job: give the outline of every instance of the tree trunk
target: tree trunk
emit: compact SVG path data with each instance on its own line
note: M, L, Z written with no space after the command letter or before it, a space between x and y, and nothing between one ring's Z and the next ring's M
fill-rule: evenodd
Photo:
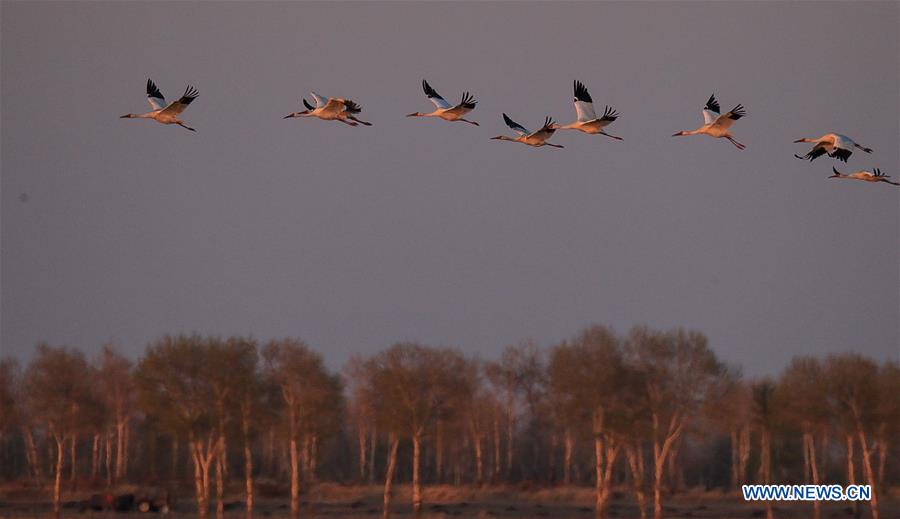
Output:
M113 433L111 427L108 427L106 435L105 446L106 459L105 460L105 465L107 481L107 488L112 487L113 482L112 459L112 439Z
M574 450L574 439L571 430L567 428L565 432L564 443L564 455L563 478L563 483L567 486L571 484L571 469Z
M605 516L605 504L603 486L604 481L603 476L603 441L601 435L595 434L594 442L595 464L595 509L597 517L601 518Z
M390 509L392 494L392 488L394 475L396 467L398 444L399 446L399 438L395 433L391 433L389 441L390 442L385 481L383 500L384 505L383 512L383 517L386 519L390 516Z
M116 455L115 479L118 483L124 476L125 460L125 421L120 418L117 420L116 427L116 436L117 440Z
M507 438L506 453L507 457L506 462L506 476L508 480L511 478L513 462L513 446L514 426L513 403L513 398L511 392L507 402L507 408L506 412L507 416Z
M482 437L477 432L473 432L473 442L476 470L476 483L479 487L483 484L484 480L483 464L482 445Z
M373 422L371 429L370 435L369 456L369 468L368 466L369 480L370 484L373 484L375 481L375 459L377 443L377 429L375 424Z
M54 492L53 505L54 517L59 519L61 511L61 483L63 464L63 453L65 441L64 437L56 436L57 453L55 471Z
M253 515L254 500L253 483L253 462L250 435L250 425L249 412L245 410L242 417L242 427L244 458L246 505L246 515L247 519L251 519Z
M203 459L202 448L197 441L191 440L190 445L191 455L194 466L194 475L195 495L197 503L197 511L199 519L206 519L208 516L208 505L207 496L205 492L205 474L206 468Z
M492 480L496 481L499 476L501 469L501 446L500 444L501 440L499 411L495 408L493 424L493 453L494 455Z
M443 474L444 470L443 465L444 440L443 429L443 424L441 420L437 420L435 436L435 482L439 484L443 482Z
M806 431L803 436L805 457L809 462L811 481L813 485L819 485L819 473L817 464L814 438L811 432ZM813 500L813 519L821 519L821 501L817 500Z
M38 480L42 479L42 472L38 456L38 452L36 446L33 433L30 427L27 426L22 428L23 435L26 446L26 458L29 465L31 474L34 479Z
M847 464L847 485L856 485L854 459L854 441L852 433L846 434ZM859 501L852 501L851 505L854 517L859 517Z
M70 476L69 478L70 482L74 483L76 479L76 471L77 463L76 465L77 445L77 433L73 433L71 438L70 449Z
M627 461L632 475L632 483L641 519L646 518L646 497L644 491L644 480L645 474L642 451L640 445L635 445L629 442L625 445Z
M658 429L658 417L654 414L653 419L654 438L653 442L654 458L654 519L660 519L664 516L661 501L662 482L667 459L673 445L679 438L684 427L685 422L676 414L671 417L669 426L664 441L660 445Z
M290 440L291 479L290 500L291 519L296 519L299 513L299 468L298 449L296 433L292 432Z
M739 486L739 465L740 451L738 443L738 438L739 436L737 428L733 427L730 432L731 462L731 489L734 490Z
M738 484L742 484L746 482L750 455L750 424L745 424L740 431L739 446L740 444Z
M760 468L761 484L771 484L771 433L767 427L763 427L761 431L760 440L761 444L760 447L761 455ZM774 519L774 514L771 500L766 500L766 515L767 519Z
M311 483L317 481L317 470L318 448L318 434L313 433L311 437L310 451L309 470L309 479Z
M224 516L224 457L223 452L224 452L222 436L220 435L216 442L215 466L216 486L216 515L217 519L222 519Z
M879 519L879 512L877 496L877 484L874 471L872 467L869 447L866 434L857 417L857 431L862 452L862 462L865 475L871 490L871 498L869 502L871 515L872 519Z
M91 475L90 477L92 484L96 482L99 467L100 457L100 432L95 432L93 436L92 448L91 465Z
M367 432L360 423L357 430L358 434L359 464L359 479L361 483L366 480L366 453L367 452L366 443Z
M415 430L412 438L413 446L412 488L412 504L414 513L418 513L421 511L422 501L420 482L420 462L421 440L421 430Z
M174 436L172 440L172 471L171 478L174 480L179 479L179 470L178 472L179 464L179 441L177 436Z

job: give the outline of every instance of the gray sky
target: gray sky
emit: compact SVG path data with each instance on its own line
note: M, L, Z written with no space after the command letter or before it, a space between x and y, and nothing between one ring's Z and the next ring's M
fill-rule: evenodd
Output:
M721 357L753 374L777 372L792 355L852 350L881 359L899 356L898 187L828 179L833 161L800 162L791 156L808 148L790 141L837 130L876 150L871 156L856 152L841 170L878 167L900 178L898 115L898 3L453 3L1 3L2 216L0 350L26 358L39 339L95 351L110 338L134 356L160 334L182 332L303 337L337 368L354 352L372 353L400 339L451 345L492 358L507 344L529 337L544 345L572 335L592 321L623 331L635 324L694 327L707 333ZM488 139L508 132L500 112L531 128L550 115L565 123L574 119L571 86L576 77L586 83L596 104L614 106L622 116L611 128L624 142L572 132L553 136L565 149L537 149ZM282 120L309 90L358 100L371 129L306 119ZM150 76L171 101L190 83L201 93L183 116L198 132L117 116L148 109L143 86ZM700 126L700 108L714 90L724 111L741 102L749 113L732 128L747 151L708 137L670 138L673 132ZM469 89L480 102L472 115L481 128L402 116L432 108L420 89L424 77L450 101Z

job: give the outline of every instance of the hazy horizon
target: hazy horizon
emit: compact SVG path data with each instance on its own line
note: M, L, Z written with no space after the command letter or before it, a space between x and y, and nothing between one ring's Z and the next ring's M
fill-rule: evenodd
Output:
M853 351L881 360L900 358L900 187L827 179L833 165L844 172L877 167L900 179L898 107L900 6L897 2L367 3L216 2L116 3L3 1L0 43L0 235L0 353L27 359L38 340L95 351L112 339L132 358L163 333L302 337L336 369L354 353L371 354L397 341L415 340L494 358L507 345L528 338L545 347L597 322L625 333L634 324L704 331L722 360L740 365L751 375L777 373L793 355ZM510 133L500 113L534 129L549 114L562 124L573 121L572 83L583 80L599 108L613 105L622 115L608 130L625 141L561 130L552 138L563 150L492 141L488 137ZM182 116L197 132L118 116L148 110L144 85L149 76L172 101L191 83L201 94ZM306 119L283 120L309 91L357 100L370 128ZM732 127L743 152L722 139L669 136L701 125L700 108L714 91L724 111L741 102L749 114ZM432 107L420 89L423 78L452 103L467 89L480 102L470 117L482 126L403 117ZM875 151L854 153L847 165L822 157L811 164L792 157L810 149L793 139L842 132Z

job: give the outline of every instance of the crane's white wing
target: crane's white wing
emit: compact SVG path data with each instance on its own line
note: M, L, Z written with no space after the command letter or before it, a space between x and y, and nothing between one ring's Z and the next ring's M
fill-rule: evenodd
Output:
M738 104L737 106L727 113L719 116L715 119L714 126L724 129L728 128L737 120L746 115L746 111L742 105Z
M188 86L183 96L178 100L170 104L159 113L169 115L177 115L184 111L191 102L198 97L199 93L194 87Z
M311 92L311 96L312 96L316 103L316 108L321 108L325 106L329 102L329 98L325 96L322 96L314 92Z
M718 102L715 97L715 94L712 94L709 98L705 106L702 111L704 119L704 124L708 125L714 123L720 114L720 106Z
M441 109L449 109L452 105L448 102L429 85L426 80L423 79L422 83L423 89L426 95L430 101L434 104L436 108Z
M521 125L517 123L512 120L504 113L502 113L504 121L507 125L507 126L520 135L523 136L529 135L531 132Z
M593 106L592 99L586 88L581 82L576 80L574 83L574 103L577 114L577 120L580 122L585 122L593 120L597 118Z
M544 125L538 130L527 136L530 138L537 139L543 142L548 139L555 133L556 129L551 126L555 123L554 122L551 117L546 117Z
M452 113L458 115L456 116L461 116L466 114L473 110L477 104L477 102L472 95L468 92L464 92L460 103L452 108L446 110L448 113Z
M345 111L346 107L344 100L336 98L329 98L322 109L322 113L330 113L337 114L341 113Z
M148 78L146 88L148 100L149 103L154 110L162 110L166 105L165 98L153 81Z

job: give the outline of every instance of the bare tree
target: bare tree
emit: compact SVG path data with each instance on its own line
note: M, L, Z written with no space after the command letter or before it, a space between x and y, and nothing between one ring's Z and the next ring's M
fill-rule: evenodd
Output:
M216 398L208 365L211 361L206 339L196 335L164 336L147 347L145 354L135 370L135 378L142 409L174 435L187 437L193 468L195 494L199 516L204 519L208 516L209 490L209 470L220 446L216 415Z
M80 352L63 347L51 347L45 344L39 344L36 349L35 357L29 366L26 376L26 392L27 404L33 414L46 425L48 435L53 438L56 447L55 476L53 491L53 508L55 517L59 517L61 501L61 480L64 461L64 450L66 443L74 441L74 435L82 419L81 414L92 396L89 383L89 367L84 357Z
M816 439L826 434L830 416L829 408L823 396L828 393L825 374L819 361L811 357L795 357L782 373L777 384L776 395L780 410L791 423L797 425L800 433L804 464L804 476L807 482L816 485L820 484L823 478L819 453L823 450L816 450ZM821 501L815 500L813 504L813 519L821 519Z
M553 349L549 366L550 384L556 400L565 411L572 426L580 422L589 423L594 445L596 493L595 506L598 517L605 517L611 492L611 480L616 459L621 448L620 437L612 432L610 425L620 405L619 390L625 382L626 373L623 356L618 340L611 330L601 326L591 326L571 341L562 343Z
M873 431L881 421L879 414L879 369L876 363L857 354L844 354L829 356L825 363L826 378L829 383L829 396L843 420L843 426L847 435L849 480L854 478L852 466L853 452L853 436L855 435L861 449L861 460L864 475L871 489L870 510L873 519L878 519L879 512L876 474L871 460L873 448L871 441L874 435ZM854 484L854 480L847 483Z
M643 326L632 329L626 341L630 364L643 374L644 389L652 427L651 439L654 465L654 518L659 519L663 516L661 489L667 459L692 417L698 412L724 372L724 368L708 345L706 337L698 332L677 329L669 332L654 332Z
M775 389L774 383L767 379L752 384L753 410L753 416L754 422L760 433L760 462L758 483L763 484L772 484L771 457L772 434L776 421L776 413L774 393ZM771 499L766 504L766 513L767 519L771 519L774 517Z
M336 396L334 392L336 379L326 372L321 356L311 350L302 340L289 338L268 342L263 351L265 362L266 375L280 388L284 406L284 420L288 426L291 482L291 515L294 519L299 513L300 464L298 445L301 434L325 403Z

